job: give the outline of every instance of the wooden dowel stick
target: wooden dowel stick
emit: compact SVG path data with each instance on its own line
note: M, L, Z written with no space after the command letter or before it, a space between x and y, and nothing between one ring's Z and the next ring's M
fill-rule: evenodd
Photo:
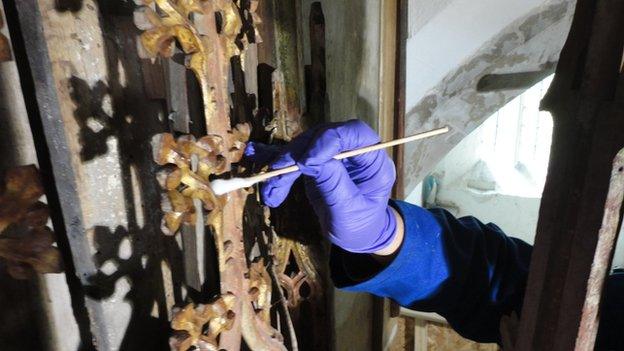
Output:
M267 172L246 178L216 179L209 184L216 195L220 195L243 188L249 187L255 184L266 180L273 177L297 171L300 170L298 166L294 165L288 167ZM385 142L341 153L333 158L339 160L346 158L351 157L365 153L391 147L413 141L427 138L445 133L449 131L448 127L437 129L403 138Z
M373 145L341 153L335 156L334 159L339 160L355 156L369 152L392 147L410 142L427 138L446 133L450 130L448 127L441 128L421 133L398 139L380 143ZM254 182L261 182L273 177L297 171L300 169L295 165L284 168L258 174L249 178L251 180L252 178Z

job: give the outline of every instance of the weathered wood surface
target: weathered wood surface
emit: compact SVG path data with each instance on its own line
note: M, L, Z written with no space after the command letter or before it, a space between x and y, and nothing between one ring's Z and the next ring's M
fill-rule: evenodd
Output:
M150 136L164 127L158 117L162 112L159 105L146 99L139 70L132 13L121 1L81 1L79 7L70 11L58 8L56 0L15 1L17 8L38 107L46 139L72 257L84 296L76 292L72 295L75 313L85 310L88 320L80 319L81 347L105 350L142 348L167 349L167 316L174 297L165 295L162 270L162 239L154 234L160 226L158 213L146 209L159 207L158 183L151 176L154 172L148 140Z
M594 304L606 271L602 269L598 276L590 277L592 264L599 266L609 265L612 258L613 242L602 248L603 256L595 258L596 245L601 235L605 205L609 211L618 202L607 198L614 157L624 146L624 121L622 117L622 102L624 98L624 81L621 66L624 43L624 2L608 0L580 0L577 4L575 16L569 36L562 52L553 83L542 103L543 108L551 112L554 119L554 131L549 170L541 205L537 232L522 314L516 350L592 350L597 320L593 318L579 330L584 302ZM587 296L589 283L591 296Z
M332 329L332 323L328 323L333 312L329 304L327 261L328 257L326 244L320 236L320 230L315 216L309 216L313 212L306 198L302 178L293 188L284 205L272 212L271 220L275 229L274 248L277 277L287 297L295 331L299 339L298 346L300 350L321 350L330 348ZM287 18L281 17L275 19L274 42L277 57L287 57L277 61L276 71L273 75L273 82L280 85L274 87L274 95L272 103L273 118L283 125L281 129L287 131L285 140L292 138L304 128L311 127L325 120L326 98L325 44L325 16L320 3L314 3L309 11L290 13ZM288 47L293 34L301 31L302 26L307 27L310 46L304 51L311 56L310 64L304 68L299 51L303 49L303 44L300 40L296 47ZM291 86L293 79L281 78L283 72L305 72L305 85L303 81ZM286 5L280 2L274 2L274 6L284 8L274 9L275 13L285 14L292 5ZM297 100L305 97L305 104ZM296 95L290 90L297 90Z
M599 325L599 309L603 294L604 286L611 269L613 256L618 236L621 220L622 203L624 199L624 149L622 149L614 159L609 188L605 204L604 213L589 278L587 282L587 287L580 325L576 340L575 350L592 351L594 347Z
M3 272L0 278L2 287L0 294L2 317L0 332L0 344L5 350L42 349L53 349L66 350L75 349L79 346L78 329L75 316L81 315L80 309L76 305L73 312L70 290L77 286L77 278L72 274L49 274L37 277L28 281L18 281L11 279ZM62 224L57 213L58 203L54 186L51 178L50 162L44 157L40 162L35 151L41 153L45 150L43 137L39 137L41 130L39 124L29 125L29 113L36 104L31 94L22 94L31 90L28 83L20 80L17 64L28 65L23 53L24 49L19 38L21 37L13 4L7 3L6 12L0 2L0 9L9 14L11 21L7 21L3 32L10 40L9 27L15 38L14 59L7 62L0 62L0 126L0 150L3 156L0 160L0 169L5 170L9 168L22 165L39 164L41 176L46 193L45 201L51 209L52 225L57 233L57 244L61 251L68 247ZM65 270L72 272L72 266L65 256Z
M279 333L270 326L278 323L285 335L289 333L288 319L277 311L285 300L278 292L271 300L271 290L280 292L280 285L272 286L268 274L289 293L290 313L298 316L295 330L303 336L303 349L327 349L331 339L325 280L324 247L312 222L303 230L287 215L276 228L289 238L274 238L275 262L271 262L270 247L260 239L272 236L271 225L249 226L251 215L266 220L256 197L242 190L211 202L206 220L215 240L179 243L179 238L161 236L160 186L155 176L159 170L154 158L153 136L168 130L223 138L225 167L215 173L238 172L239 168L229 168L241 157L245 127L234 127L244 122L254 126L255 140L268 141L269 134L264 129L276 112L299 124L306 104L300 47L292 51L292 33L279 32L273 19L268 20L266 44L253 43L258 34L248 22L254 20L256 1L240 2L241 10L231 1L202 2L207 16L201 16L202 8L193 8L195 28L210 60L190 65L198 78L198 84L179 82L186 77L177 63L145 60L137 54L139 30L135 25L134 6L122 1L73 1L31 0L14 2L16 24L22 31L25 50L22 77L32 85L33 97L30 115L41 123L59 201L58 210L68 245L60 247L67 255L72 273L77 277L72 293L72 304L79 323L78 342L83 349L168 349L169 319L176 329L188 318L206 318L187 308L175 315L171 309L191 300L211 307L224 324L214 336L223 349L284 349ZM309 101L316 108L314 124L325 111L323 24L320 6L312 19L315 58L309 82L315 89ZM279 10L285 21L298 28L301 12L297 4L293 13L268 0L272 13ZM216 250L218 257L190 257L184 269L183 258L190 247L195 252ZM292 209L310 221L309 210L296 208L305 198L301 190ZM220 284L214 284L214 276L202 283L202 267L206 276L218 265ZM196 123L198 91L204 104L198 113L205 118L200 129ZM190 156L189 172L200 173L201 163ZM241 27L229 26L236 16L244 17ZM221 6L222 22L211 14L218 9L211 6ZM288 72L289 85L279 79L281 70ZM149 21L139 20L142 30L151 30ZM280 84L284 95L276 96L274 84ZM288 336L287 345L296 349L296 340ZM194 210L203 218L203 201ZM176 139L190 146L190 136ZM209 304L220 291L222 298ZM272 45L276 39L286 39L279 45ZM159 6L167 6L168 1L158 0ZM275 63L276 74L266 62ZM257 260L258 248L265 260ZM300 43L300 29L294 40ZM245 31L242 40L237 28Z
M392 73L392 78L387 74L381 76L381 85L387 85L391 80L392 86L380 91L381 97L389 100L392 95L392 103L380 101L380 134L384 140L397 139L405 137L406 91L406 50L408 30L408 0L398 0L390 1L386 0L385 3L391 3L394 7L391 13L384 13L384 18L395 18L388 24L393 24L394 36L382 36L382 42L385 46L385 51L393 51L384 55L393 58L393 70L386 73ZM393 300L377 297L374 301L374 312L373 327L376 332L376 336L374 340L374 349L380 349L388 345L396 345L397 341L402 337L401 333L406 334L411 332L405 328L399 328L399 305ZM392 198L401 200L405 199L404 173L405 151L405 145L400 145L391 149L392 157L396 171L396 180L392 190ZM389 25L382 25L382 33L384 28ZM386 42L391 40L391 44Z
M36 157L30 136L30 130L15 61L14 62L7 24L4 20L6 12L0 1L0 129L0 174L8 169L16 166L36 163ZM37 327L42 326L39 321L47 321L41 298L41 284L37 279L27 280L13 280L2 261L0 260L0 321L0 343L7 351L20 350L27 348L40 349L48 345L49 340L46 336L47 329Z
M397 139L405 137L406 91L406 52L408 24L407 11L407 1L397 0L397 15L399 16L396 23L395 65L394 94L395 94L394 115L393 138ZM393 198L398 199L405 199L405 194L404 175L405 147L402 145L393 148L393 159L395 163L397 178L393 190Z

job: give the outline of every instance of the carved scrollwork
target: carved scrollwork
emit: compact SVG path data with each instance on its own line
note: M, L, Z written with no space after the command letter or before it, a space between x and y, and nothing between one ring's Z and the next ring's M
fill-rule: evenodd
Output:
M218 338L223 331L231 329L234 323L235 314L232 310L235 302L235 297L230 294L226 294L210 304L194 306L194 304L189 304L182 309L175 310L171 325L175 332L174 336L171 339L171 345L173 349L180 350L187 350L194 346L197 350L215 351L219 350Z
M156 135L152 141L154 153L154 161L161 166L168 166L161 175L161 184L166 193L162 205L164 216L163 231L170 236L177 233L183 223L194 224L196 219L196 214L192 199L199 199L206 210L222 209L223 205L223 199L219 200L213 192L209 185L209 175L217 175L230 171L232 162L239 162L250 134L249 124L240 124L224 136L216 135L208 135L197 140L193 137L188 135L182 136L175 140L172 134L166 133Z
M242 60L249 42L259 42L254 24L260 21L255 12L257 1L207 0L142 0L142 6L135 13L135 23L143 32L140 37L140 50L145 58L172 57L176 43L187 56L186 66L193 71L199 83L203 99L207 136L198 139L185 135L176 139L170 134L162 134L153 139L154 160L166 169L160 178L165 193L163 230L168 234L175 234L183 223L192 224L207 211L206 223L212 230L217 248L221 290L220 306L227 305L227 317L207 318L203 314L207 307L199 311L191 305L182 310L172 322L172 327L180 331L172 340L172 347L184 351L193 346L202 350L223 349L233 350L241 348L241 337L252 350L285 350L282 334L271 326L271 282L263 259L255 260L248 266L243 240L242 214L247 192L242 189L217 198L209 186L209 177L232 171L231 164L239 162L250 134L249 124L242 124L230 129L230 100L228 86L231 58L239 54ZM201 331L214 320L228 321L218 325L226 327L207 333ZM197 205L197 200L201 201L202 206Z
M243 23L240 14L240 10L235 2L228 0L143 0L143 5L135 13L135 24L144 31L140 37L141 46L138 51L146 57L155 58L159 55L166 58L172 57L176 42L188 56L186 66L194 72L201 86L206 123L209 127L213 118L225 118L229 113L227 83L229 58L240 53L244 46L241 33Z
M274 235L274 246L276 269L280 286L285 290L289 308L294 309L298 308L301 302L308 299L315 299L320 297L322 293L321 279L310 256L309 247L292 239L281 237ZM299 271L289 272L287 269L292 257ZM309 292L302 294L303 285L307 285Z

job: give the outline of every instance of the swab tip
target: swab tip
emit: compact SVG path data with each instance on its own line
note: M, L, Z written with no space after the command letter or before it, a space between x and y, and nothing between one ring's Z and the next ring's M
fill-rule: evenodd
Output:
M233 178L231 179L216 179L210 182L210 185L214 193L219 196L233 191L251 186L255 183L243 178Z

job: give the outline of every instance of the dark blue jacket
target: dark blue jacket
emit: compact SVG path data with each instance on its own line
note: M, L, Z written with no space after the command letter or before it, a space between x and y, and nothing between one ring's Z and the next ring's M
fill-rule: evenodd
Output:
M401 305L415 310L438 313L443 316L458 333L467 338L480 342L500 342L499 327L501 317L515 312L520 315L524 291L528 273L532 247L524 241L506 236L495 224L484 224L473 217L456 218L444 209L428 210L403 202L393 200L392 204L401 214L405 223L405 238L399 251L389 264L381 264L369 255L355 254L333 247L331 261L332 277L336 286L345 290L366 292L393 299Z

